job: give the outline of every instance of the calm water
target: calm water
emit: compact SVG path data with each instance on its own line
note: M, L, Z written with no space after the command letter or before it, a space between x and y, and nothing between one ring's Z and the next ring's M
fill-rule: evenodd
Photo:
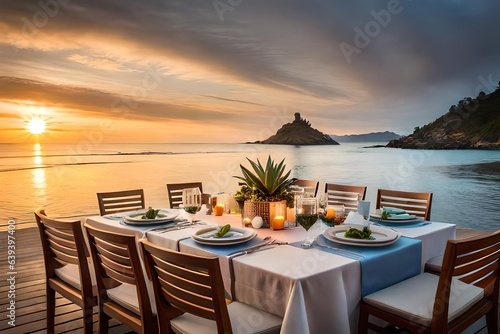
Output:
M8 219L14 219L18 222L33 221L33 210L39 207L45 207L48 214L59 217L98 213L96 192L144 188L147 206L167 207L166 183L202 181L205 193L228 192L234 193L238 186L234 175L240 175L239 163L248 166L246 158L260 158L264 163L269 153L276 161L284 158L288 169L292 170L291 176L306 179L316 179L323 183L328 182L368 186L367 199L371 201L374 209L377 188L383 188L434 193L432 220L455 223L459 226L489 231L500 229L500 220L497 212L500 205L500 174L478 174L470 165L478 163L500 161L500 151L482 151L472 150L448 151L404 150L384 148L362 148L370 144L344 144L337 146L301 146L230 144L103 144L94 146L42 144L28 145L0 144L0 183L2 190L0 201L0 224L6 224Z

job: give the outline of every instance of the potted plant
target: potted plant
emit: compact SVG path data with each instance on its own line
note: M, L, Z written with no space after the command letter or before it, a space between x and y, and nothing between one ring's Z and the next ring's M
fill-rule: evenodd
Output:
M256 216L262 216L265 225L267 228L273 215L270 211L270 203L277 202L281 202L288 207L293 207L294 199L294 195L289 187L297 180L293 178L289 178L291 171L285 171L286 166L283 159L280 163L275 163L269 155L266 165L262 165L258 158L257 163L247 158L251 166L252 170L240 165L243 176L233 176L240 180L240 189L236 192L235 197L236 201L240 202L244 202L244 207L245 217L251 219Z

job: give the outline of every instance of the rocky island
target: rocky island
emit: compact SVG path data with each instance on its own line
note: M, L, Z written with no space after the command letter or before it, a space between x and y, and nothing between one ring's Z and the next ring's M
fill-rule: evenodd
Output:
M481 91L476 98L467 97L459 101L458 105L452 105L447 113L434 121L422 127L416 127L413 134L388 142L387 147L415 149L500 149L500 87L489 95Z
M269 144L296 145L338 145L340 144L329 136L312 127L308 120L301 118L300 113L295 113L295 118L293 122L285 124L278 130L276 134L265 140L256 142L254 143Z

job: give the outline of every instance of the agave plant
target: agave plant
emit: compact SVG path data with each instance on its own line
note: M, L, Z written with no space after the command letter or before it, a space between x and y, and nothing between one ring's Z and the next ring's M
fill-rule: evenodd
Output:
M259 160L255 162L247 158L251 165L253 172L249 169L241 165L240 166L243 176L236 176L234 177L242 181L240 190L235 194L241 199L250 199L256 201L277 201L286 200L289 207L293 207L293 194L290 190L290 186L297 180L293 178L289 178L291 171L285 172L286 165L284 163L284 158L278 165L273 161L269 155L265 168Z

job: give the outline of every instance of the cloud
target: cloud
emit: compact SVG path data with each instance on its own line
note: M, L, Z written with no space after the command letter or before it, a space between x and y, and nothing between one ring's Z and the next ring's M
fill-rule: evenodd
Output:
M207 118L207 111L193 106L187 107L180 105L145 100L140 96L134 96L120 95L88 88L51 84L33 80L5 77L0 77L0 101L22 101L27 100L36 105L43 105L47 107L58 108L78 111L80 117L100 117L113 119L144 120L152 121L156 119L173 120L203 120ZM215 122L219 119L228 119L236 116L215 111L210 111L210 119Z
M220 19L211 1L115 1L90 0L83 2L69 1L46 11L37 0L1 2L2 14L0 48L4 62L0 67L6 76L33 79L9 83L29 91L29 96L10 90L0 93L4 99L33 99L40 102L82 110L84 115L117 116L111 109L114 101L122 101L121 107L130 109L129 117L136 120L177 119L205 122L238 119L255 123L265 119L268 106L292 106L317 124L333 127L341 120L350 120L349 128L367 129L367 117L375 117L368 130L385 130L388 125L409 130L429 122L446 112L449 106L464 96L472 95L480 84L478 77L492 76L496 82L500 76L499 58L500 22L497 18L500 3L484 0L470 2L446 0L438 2L401 0L394 12L387 16L390 7L395 1L346 2L318 0L298 0L242 1ZM157 68L163 83L132 107L122 102L135 98L132 90L139 85L147 67ZM348 64L340 43L347 43L359 49ZM360 30L365 36L366 46L356 45L356 36ZM208 96L213 104L205 104ZM42 94L33 87L41 88Z

